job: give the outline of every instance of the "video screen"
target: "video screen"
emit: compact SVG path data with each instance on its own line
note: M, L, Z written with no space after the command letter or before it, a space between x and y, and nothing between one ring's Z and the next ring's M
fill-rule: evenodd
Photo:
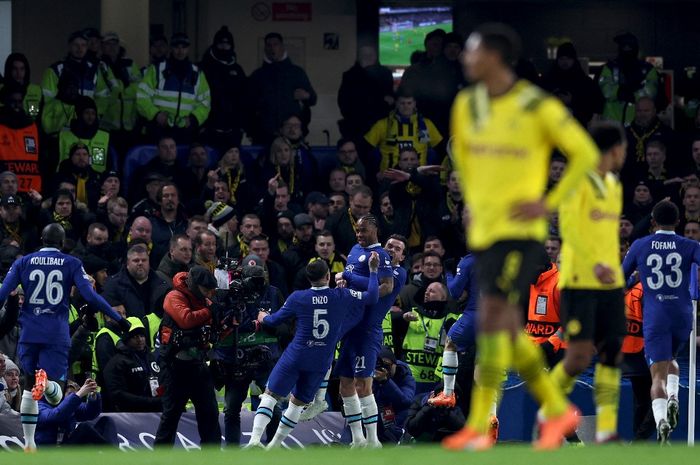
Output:
M410 66L410 58L412 53L417 50L423 50L425 36L434 29L441 28L447 32L451 32L453 27L452 7L448 6L432 6L428 7L380 7L379 12L379 54L380 62L386 66Z

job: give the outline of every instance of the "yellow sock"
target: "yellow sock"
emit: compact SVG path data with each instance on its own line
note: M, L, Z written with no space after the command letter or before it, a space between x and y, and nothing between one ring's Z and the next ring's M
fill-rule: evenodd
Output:
M483 434L487 434L489 423L489 411L500 390L503 379L503 374L510 364L510 357L512 352L510 336L505 330L500 332L478 335L477 340L479 375L478 383L473 388L469 418L467 424L469 428Z
M568 401L559 386L555 384L546 371L543 355L541 349L531 341L525 333L521 332L517 335L513 348L513 366L527 384L528 389L541 406L545 418L551 418L564 414L568 406Z
M566 395L570 394L573 390L575 384L576 378L569 375L565 370L561 361L551 370L549 375L555 384L561 388Z
M594 393L595 401L597 407L596 426L596 435L597 439L601 440L609 438L617 433L617 424L621 373L620 369L607 366L597 363L595 371Z

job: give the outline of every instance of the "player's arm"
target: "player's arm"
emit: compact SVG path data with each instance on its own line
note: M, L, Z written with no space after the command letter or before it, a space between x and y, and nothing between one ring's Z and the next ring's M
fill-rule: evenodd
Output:
M348 271L342 271L342 278L347 282L347 286L356 290L362 291L366 291L369 286L370 278L354 274ZM375 274L374 278L376 281L377 277Z
M622 264L624 277L627 283L627 287L631 287L635 283L630 283L633 273L637 270L637 242L632 244L625 257Z
M554 211L560 203L582 179L586 173L594 168L599 158L599 150L587 132L555 98L551 97L543 101L539 110L540 120L544 126L548 136L555 146L566 155L568 161L566 170L562 178L545 198L545 205L549 211Z
M18 271L19 266L17 266L19 262L15 262L10 268L0 288L0 308L10 294L18 287L20 283L20 271Z
M368 262L370 273L369 282L367 291L362 293L361 299L365 305L373 305L377 303L379 296L379 289L380 287L378 283L377 275L379 264L379 256L376 252L372 252ZM393 278L390 277L392 289L393 289Z
M278 326L284 322L291 320L296 314L293 309L295 306L294 297L295 291L288 298L282 307L271 315L266 312L259 312L257 322L264 325L273 327Z
M473 265L473 260L465 257L459 263L457 272L454 276L448 272L446 276L448 290L451 298L458 300L461 298L468 284L471 273L471 269Z
M90 305L97 309L117 322L126 321L122 316L112 309L112 308L105 299L96 293L90 281L85 276L82 266L75 266L73 274L73 281L80 294L85 300Z

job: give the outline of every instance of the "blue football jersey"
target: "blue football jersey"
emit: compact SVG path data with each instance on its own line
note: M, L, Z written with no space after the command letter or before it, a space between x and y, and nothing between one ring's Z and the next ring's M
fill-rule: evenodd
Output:
M694 264L700 264L700 244L678 235L671 231L659 231L654 234L635 241L632 245L623 262L623 269L627 280L634 271L638 270L644 292L643 301L645 315L651 315L659 311L666 313L675 310L685 312L691 311L691 270Z
M447 285L450 295L453 299L458 300L464 291L467 290L467 300L461 304L463 311L476 311L479 294L479 290L475 272L475 260L473 254L468 254L461 259L458 265L456 272L454 276L450 273L446 274L447 281Z
M285 351L287 357L293 356L300 369L325 371L332 361L336 345L340 338L344 320L349 312L356 312L365 306L377 303L377 285L375 280L368 291L363 292L345 288L313 288L294 292L289 296L281 309L264 319L264 325L274 326L296 317L296 329L294 338Z
M4 302L10 293L21 284L24 291L25 299L19 317L21 329L19 343L47 343L70 346L70 339L68 319L71 289L75 285L85 300L116 320L122 319L101 296L96 294L79 259L61 252L54 248L42 248L40 251L24 256L13 263L0 289L0 302Z

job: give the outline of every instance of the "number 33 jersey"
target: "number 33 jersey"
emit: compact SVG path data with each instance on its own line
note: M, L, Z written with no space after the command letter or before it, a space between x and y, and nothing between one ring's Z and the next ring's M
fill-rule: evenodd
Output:
M671 231L665 231L661 230L652 235L645 237L634 242L623 262L625 277L629 278L635 270L639 271L639 276L644 290L643 299L644 317L658 313L654 310L661 310L663 315L667 315L671 312L689 313L691 309L691 301L690 286L699 284L691 282L691 268L696 264L700 264L700 243L680 236Z

